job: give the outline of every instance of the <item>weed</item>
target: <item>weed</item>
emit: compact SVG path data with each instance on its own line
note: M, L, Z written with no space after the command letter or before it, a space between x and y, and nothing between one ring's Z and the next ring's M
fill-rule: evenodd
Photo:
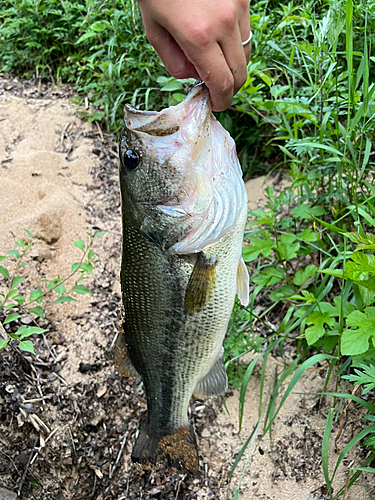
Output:
M34 354L34 348L32 342L26 339L35 334L42 334L49 331L38 326L38 318L45 320L45 308L52 304L77 301L73 296L77 296L91 293L82 282L92 276L96 259L92 247L95 239L105 233L99 232L93 235L91 229L87 233L89 239L87 243L82 240L78 240L73 243L82 253L80 261L72 264L71 273L65 277L60 277L50 280L43 280L38 288L30 290L22 285L25 279L22 275L22 269L28 265L27 259L29 250L37 243L36 235L26 229L28 240L20 240L15 242L15 248L7 251L5 255L0 256L0 272L7 282L4 292L0 292L0 306L4 312L0 327L0 349L5 348L11 340L16 341L19 349ZM33 322L34 326L23 325L15 327L15 321L29 317L28 323ZM11 326L9 331L5 330L5 325Z

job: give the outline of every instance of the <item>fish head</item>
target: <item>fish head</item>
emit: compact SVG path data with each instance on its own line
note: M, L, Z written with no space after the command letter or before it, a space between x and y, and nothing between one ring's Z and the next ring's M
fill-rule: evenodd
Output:
M119 151L120 163L120 181L122 193L122 204L127 216L142 222L147 213L156 206L174 207L179 206L192 196L198 182L197 170L195 166L206 153L209 124L212 109L208 91L203 84L198 84L190 92L183 102L159 112L137 110L130 106L126 106L124 124L120 139Z

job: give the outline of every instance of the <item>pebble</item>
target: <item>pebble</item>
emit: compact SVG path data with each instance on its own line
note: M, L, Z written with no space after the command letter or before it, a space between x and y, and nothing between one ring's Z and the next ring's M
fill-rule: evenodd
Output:
M17 498L17 494L5 488L0 487L0 500L16 500Z

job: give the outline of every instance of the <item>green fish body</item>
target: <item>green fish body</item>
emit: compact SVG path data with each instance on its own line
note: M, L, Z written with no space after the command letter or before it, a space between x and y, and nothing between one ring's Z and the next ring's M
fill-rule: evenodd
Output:
M147 418L140 431L132 453L133 461L144 463L165 460L172 466L193 471L198 469L198 454L194 432L188 421L188 404L194 391L207 395L223 394L228 386L222 358L222 344L237 292L243 304L248 302L248 274L241 256L242 243L247 214L247 199L233 140L212 115L208 92L202 84L193 88L183 103L157 113L140 111L130 108L126 115L120 143L120 180L122 199L123 238L121 279L124 320L115 349L115 364L120 373L128 375L133 369L142 376L147 399Z

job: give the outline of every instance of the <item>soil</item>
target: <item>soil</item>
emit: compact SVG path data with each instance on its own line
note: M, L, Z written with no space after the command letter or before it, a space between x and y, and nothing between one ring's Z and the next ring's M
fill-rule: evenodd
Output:
M239 392L231 388L223 399L191 400L191 419L195 427L200 453L200 472L194 477L162 467L144 471L131 463L130 454L137 429L147 407L140 379L120 377L113 367L113 347L119 323L121 237L120 208L116 146L112 138L104 135L99 125L82 121L70 99L74 93L70 87L52 88L27 82L0 80L0 154L1 212L0 255L14 247L14 242L26 236L24 228L37 233L40 243L32 248L27 267L23 267L21 290L36 288L42 280L68 275L72 264L80 259L80 250L73 245L74 240L85 239L88 227L108 233L94 241L94 251L98 258L92 280L86 283L93 295L83 295L79 302L51 305L46 308L46 319L39 323L49 331L33 339L36 356L29 355L12 346L0 351L0 499L70 500L89 499L101 500L154 499L231 499L239 483L249 447L229 480L234 461L258 420L260 373L256 370L247 389L242 430L238 432ZM328 498L321 466L321 447L327 413L333 400L311 394L323 390L328 364L323 362L305 373L281 409L269 434L260 440L261 430L251 446L251 454L239 488L238 499L321 500ZM341 450L364 426L363 411L353 403L343 405L344 425L340 436L340 421L334 422L330 451L330 469L332 473ZM336 493L348 479L351 467L361 466L368 450L360 444L340 463L333 486ZM346 500L369 500L375 497L375 478L365 472L345 496ZM277 353L269 359L267 369L269 382L295 355L285 352L282 359ZM263 203L262 178L247 184L251 209Z

